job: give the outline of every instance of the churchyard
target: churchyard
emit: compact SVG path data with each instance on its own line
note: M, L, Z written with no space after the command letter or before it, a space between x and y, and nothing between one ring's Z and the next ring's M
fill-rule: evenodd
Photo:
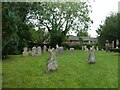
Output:
M112 13L105 17L103 24L99 23L98 27L92 30L91 27L96 27L94 23L100 21L93 21L90 15L92 12L92 2L96 2L94 0L76 3L77 2L64 2L66 3L58 2L39 2L41 3L36 2L32 3L27 1L28 2L3 2L1 8L2 6L1 14L2 12L2 45L1 51L2 57L1 55L2 60L0 62L2 70L0 70L0 84L2 81L2 88L118 88L118 52L120 52L120 28L118 25L120 14L118 13ZM92 37L92 32L96 31L95 37ZM99 16L96 15L98 19Z
M10 55L8 59L9 60L3 60L2 66L3 72L2 71L3 77L2 81L3 83L3 88L117 88L118 86L118 54L113 52L97 51L95 51L96 57L96 63L94 64L88 64L88 61L89 53L83 50L76 50L72 53L70 50L66 50L65 49L64 54L58 54L56 55L56 59L58 66L57 70L53 72L50 72L46 73L46 69L48 61L48 60L50 57L50 52L45 52L43 53L39 56L32 56L14 55Z

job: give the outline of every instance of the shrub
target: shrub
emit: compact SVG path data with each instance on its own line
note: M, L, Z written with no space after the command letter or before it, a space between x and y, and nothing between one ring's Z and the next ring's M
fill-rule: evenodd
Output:
M82 45L75 45L71 46L66 44L61 45L63 46L65 50L68 49L73 48L77 50L82 49Z

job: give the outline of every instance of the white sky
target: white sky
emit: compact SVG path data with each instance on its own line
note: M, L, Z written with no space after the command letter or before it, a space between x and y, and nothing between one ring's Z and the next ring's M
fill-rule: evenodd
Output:
M118 3L120 0L93 0L96 1L91 3L92 9L92 14L91 12L90 16L94 23L92 24L90 29L92 29L87 32L92 36L90 37L96 37L97 35L96 31L94 30L98 30L97 29L101 23L101 21L104 21L106 16L108 16L112 13L110 12L118 12Z

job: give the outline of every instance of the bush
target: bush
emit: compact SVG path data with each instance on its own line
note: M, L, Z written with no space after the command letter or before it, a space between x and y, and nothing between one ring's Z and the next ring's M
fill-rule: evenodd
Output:
M85 44L87 48L90 49L90 47L94 46L95 48L96 49L98 45L97 43L89 43L87 42L82 45L84 46Z
M82 49L82 45L76 45L72 46L65 44L61 45L63 46L65 50L68 49L73 48L77 50Z

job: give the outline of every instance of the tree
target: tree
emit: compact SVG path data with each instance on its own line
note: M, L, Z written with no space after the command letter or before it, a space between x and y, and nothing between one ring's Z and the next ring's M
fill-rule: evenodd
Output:
M2 46L3 46L2 49L3 55L14 54L20 54L22 51L23 47L28 46L29 43L32 42L42 43L47 40L54 46L57 44L61 45L61 44L65 39L66 34L71 30L78 31L83 30L87 30L88 26L89 28L90 21L89 14L88 5L86 2L76 3L71 2L71 3L68 2L64 3L40 2L35 3L33 2L29 2L31 3L26 2L22 3L23 2L6 2L2 3ZM39 28L38 32L33 30L33 34L31 34L32 30L30 29L37 27ZM36 35L37 36L33 37L35 33Z
M64 40L67 33L71 30L73 30L77 32L78 31L83 30L87 30L89 26L90 22L89 13L88 7L89 7L87 3L85 2L76 3L74 2L59 3L57 2L58 3L49 2L45 3L47 2L42 2L40 3L34 3L32 4L36 6L33 10L32 9L29 15L28 19L30 18L31 20L31 16L35 21L36 18L37 22L38 23L34 23L36 26L42 28L40 27L45 27L48 32L50 36L50 41L51 45L55 46L57 44L61 45Z
M113 14L113 12L110 16L106 17L105 22L104 20L104 24L99 26L98 30L95 31L97 32L99 36L98 37L98 42L100 47L103 48L104 48L104 46L107 39L111 44L112 41L116 41L117 38L120 42L120 36L118 34L120 33L120 29L118 29L118 19L119 21L118 16L120 16L120 14Z
M37 44L38 45L42 45L45 41L46 39L47 41L48 35L45 31L44 29L40 29L36 30L33 28L31 28L30 31L29 31L31 35L29 36L31 36L30 39L31 37L30 41L31 39L30 43Z
M14 54L18 52L19 52L20 48L23 48L20 46L25 46L23 45L27 44L28 41L26 40L29 40L29 32L28 34L29 27L26 23L26 17L28 13L29 9L29 5L28 3L8 2L3 2L2 5L2 40L3 38L2 43L2 50L3 56L9 54Z
M77 34L77 35L79 38L80 43L83 44L83 40L82 37L88 37L89 36L87 31L79 31Z

